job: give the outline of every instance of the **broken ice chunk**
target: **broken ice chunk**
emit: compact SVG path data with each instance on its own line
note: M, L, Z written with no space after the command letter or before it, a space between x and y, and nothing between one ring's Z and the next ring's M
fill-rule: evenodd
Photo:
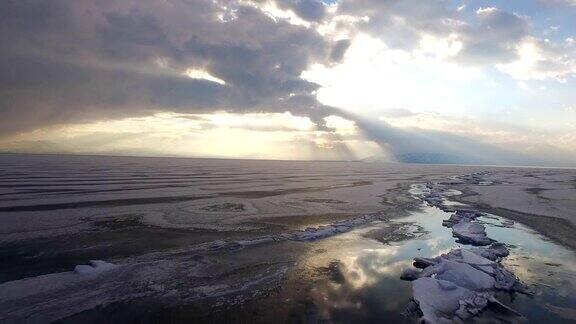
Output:
M404 270L401 279L408 280L415 280L415 278L432 277L445 280L466 288L478 291L497 290L518 291L525 292L524 288L519 282L517 278L509 271L503 268L501 264L486 258L476 253L480 250L490 250L490 248L478 248L471 251L462 249L455 249L434 258L415 258L414 266L418 268L423 268L423 271L413 270L415 271ZM496 244L496 248L501 247Z
M242 246L247 246L263 244L267 243L274 242L274 237L273 237L269 235L265 235L267 236L258 237L250 239L244 240L240 240L235 243L237 243Z
M407 268L403 270L400 277L401 280L405 280L410 281L418 279L420 276L420 271L414 268Z
M507 247L502 243L496 242L487 247L480 247L472 248L470 251L483 257L490 260L495 261L499 259L505 257L509 255L509 251Z
M461 308L460 301L462 300L475 298L476 293L465 288L459 287L449 282L426 277L418 279L413 282L413 298L418 305L421 312L423 320L428 323L451 323L454 319L456 312Z
M422 272L421 276L431 277L433 276L437 279L447 281L461 287L476 291L486 291L494 288L496 281L492 276L466 263L456 262L448 260L442 260L441 262L433 266L428 267Z
M476 211L470 210L458 210L453 214L452 214L448 220L444 220L442 224L444 226L449 227L453 227L454 225L464 221L470 222L483 215L482 213Z
M494 242L493 240L487 237L484 226L480 224L472 222L466 221L462 221L452 226L452 230L453 236L459 239L461 243L477 245L488 245Z
M91 260L89 265L77 265L74 269L75 272L81 275L90 276L95 276L112 269L116 267L116 265L100 260Z
M439 261L434 260L436 259L434 258L429 258L418 257L414 258L414 264L413 262L414 267L422 269L435 264Z
M469 320L472 317L477 315L485 309L488 308L498 312L516 316L521 316L519 313L498 301L491 293L481 292L476 292L457 285L451 282L439 279L424 277L413 282L413 299L415 304L409 304L408 312L420 316L423 323L458 323Z

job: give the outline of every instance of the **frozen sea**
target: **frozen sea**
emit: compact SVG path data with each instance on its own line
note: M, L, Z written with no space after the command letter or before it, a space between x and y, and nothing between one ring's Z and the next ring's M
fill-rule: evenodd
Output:
M0 154L0 322L196 322L313 323L317 322L406 323L418 321L404 312L412 297L411 282L399 280L402 270L411 266L414 257L433 257L462 246L442 224L451 214L417 200L409 190L416 184L455 180L458 176L479 172L489 172L486 181L475 183L454 183L453 188L462 194L446 204L486 209L481 221L489 237L508 246L511 254L500 262L528 287L529 293L497 293L500 300L523 315L512 321L567 323L576 321L576 256L573 250L571 206L575 203L576 176L573 170L367 163L359 162L281 161ZM488 311L473 319L479 322L498 322L504 319Z

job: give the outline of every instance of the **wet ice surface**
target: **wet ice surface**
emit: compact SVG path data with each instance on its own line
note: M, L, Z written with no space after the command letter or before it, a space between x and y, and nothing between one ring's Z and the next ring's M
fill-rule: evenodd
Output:
M471 320L484 315L486 311L493 311L495 315L491 317L502 321L517 321L525 319L520 313L502 303L496 295L501 292L530 294L527 287L509 270L501 264L501 259L510 255L509 248L504 244L487 236L485 223L479 219L487 215L467 206L455 208L445 205L446 197L457 196L450 189L446 189L444 183L428 183L424 185L413 185L411 192L429 205L451 214L449 218L442 221L442 225L452 229L452 235L458 243L476 246L467 248L456 248L438 256L425 258L419 257L414 258L414 267L422 270L408 268L403 270L401 279L414 281L412 286L413 296L406 313L430 323L458 322ZM480 183L485 172L457 177L462 181ZM511 222L501 226L512 227Z
M383 223L328 239L319 243L319 248L327 251L321 254L311 253L302 260L303 268L315 269L331 268L330 275L316 281L304 299L309 299L315 306L316 318L340 322L372 322L376 321L399 322L410 322L415 319L401 316L413 295L410 281L399 281L403 269L412 268L413 257L436 256L464 246L455 242L450 229L442 226L442 221L450 215L433 207L424 207L422 211L394 222L406 222L418 224L426 234L413 238L384 244L365 238L365 232L390 225ZM492 226L500 224L505 220L490 214L486 226L487 233L492 238L510 246L510 255L501 263L517 276L528 288L533 295L496 293L498 300L520 313L530 322L550 321L554 323L568 323L574 321L573 311L576 306L576 258L575 254L549 241L523 226L516 224L509 228ZM493 319L502 315L486 311L479 319ZM520 318L507 318L513 321Z
M576 306L576 254L550 241L524 226L490 214L475 217L476 221L484 226L488 237L501 244L493 246L498 250L502 250L504 244L509 250L509 255L502 259L501 271L509 271L519 279L518 284L522 294L511 287L495 292L493 277L472 272L472 277L466 277L466 272L458 272L462 263L454 263L444 266L450 281L443 281L437 271L440 285L434 279L424 277L414 288L410 282L398 280L408 269L412 269L413 257L429 258L460 249L470 250L483 248L457 243L450 228L442 225L453 214L430 206L423 206L422 211L389 223L383 222L318 242L317 249L300 259L299 270L291 275L290 284L303 286L295 291L287 289L282 296L283 300L290 301L295 305L291 316L301 320L344 322L413 322L415 317L402 316L413 297L429 295L428 301L432 303L432 311L449 311L441 307L447 304L459 302L464 295L470 304L482 305L471 310L481 314L477 317L468 316L467 321L510 322L537 322L570 323L576 320L574 314ZM467 263L486 268L488 263L497 264L468 252ZM494 291L490 294L472 294L468 288L481 291ZM382 229L389 228L394 224L405 224L392 232ZM384 233L377 241L371 233ZM300 273L312 273L305 277ZM308 286L301 283L309 280ZM500 251L498 256L505 256Z

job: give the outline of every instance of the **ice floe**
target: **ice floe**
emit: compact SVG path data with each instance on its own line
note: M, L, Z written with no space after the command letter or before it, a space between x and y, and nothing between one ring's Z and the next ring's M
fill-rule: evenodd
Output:
M469 210L456 210L450 217L448 220L444 220L442 224L447 227L451 227L461 222L465 221L469 222L474 220L481 216L483 216L483 214L475 211Z
M488 239L484 226L478 223L468 221L464 221L454 225L452 228L452 232L454 237L458 238L459 242L464 243L475 245L489 245L495 241L489 238Z
M519 315L518 313L501 303L491 293L480 292L474 291L457 285L449 281L427 277L421 278L413 282L413 294L416 305L409 309L417 309L426 323L456 323L466 321L475 316L485 309L489 308L510 314Z
M112 269L116 267L116 265L100 260L91 260L89 265L78 265L74 268L74 272L81 275L88 276L95 276Z
M296 230L278 234L255 237L236 241L220 240L204 243L196 246L195 250L205 250L209 251L228 250L235 250L251 246L289 240L292 241L312 241L333 236L337 234L348 232L359 226L368 224L377 221L385 220L384 213L376 212L360 216L353 218L315 227L309 227L303 230Z
M306 228L304 231L298 231L288 234L288 239L299 241L308 241L328 237L337 234L347 232L358 226L364 225L376 221L385 219L384 218L382 213L373 213L337 222L332 224L323 226Z
M453 214L451 215L449 219L443 221L442 225L451 228L453 232L453 236L459 239L460 242L475 245L489 245L495 241L489 238L488 239L484 226L474 221L479 217L484 215L480 212L469 210L458 210Z

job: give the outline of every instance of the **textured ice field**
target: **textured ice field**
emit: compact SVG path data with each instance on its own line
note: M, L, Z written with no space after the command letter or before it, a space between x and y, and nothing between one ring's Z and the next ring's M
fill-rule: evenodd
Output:
M381 210L383 194L400 184L465 172L474 168L435 166L430 167L337 162L296 162L190 159L67 156L1 155L0 160L0 242L78 233L99 228L98 223L130 220L155 227L185 229L205 229L243 231L255 228L251 221L262 219L274 223L273 217L341 214L345 217L354 214Z
M459 175L489 170L486 181L457 183L449 187L463 193L454 199L492 213L520 221L567 247L574 247L576 176L575 170L385 164L353 162L311 162L80 156L0 155L0 307L0 319L7 321L48 321L62 319L90 321L99 318L95 307L107 306L106 311L117 315L115 306L124 312L141 311L135 301L168 307L193 304L201 319L212 318L212 307L234 307L270 293L302 262L309 263L310 255L338 253L330 243L340 237L358 237L357 230L379 224L379 234L387 237L384 241L415 239L420 235L403 232L418 225L390 223L390 219L409 216L422 204L408 192L412 184L455 179ZM361 241L347 244L350 254L356 245L376 245Z

